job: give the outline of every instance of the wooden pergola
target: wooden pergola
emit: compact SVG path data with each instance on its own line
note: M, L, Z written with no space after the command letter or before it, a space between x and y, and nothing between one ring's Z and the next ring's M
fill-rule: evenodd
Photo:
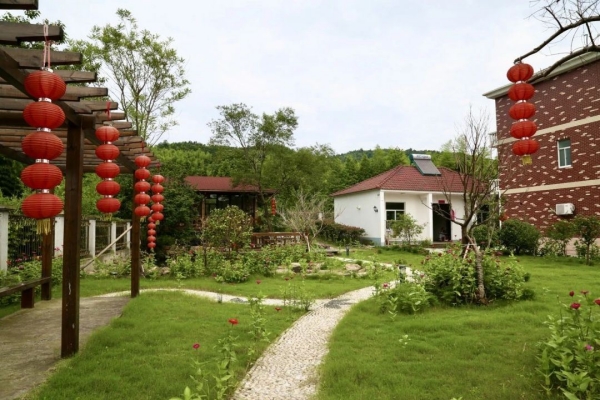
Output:
M96 73L84 71L54 70L67 84L66 94L57 103L65 113L66 120L63 126L53 131L65 144L65 153L51 162L62 170L65 178L64 235L63 264L61 357L67 357L77 353L79 346L80 250L80 228L82 220L82 177L84 172L93 172L100 161L95 154L96 145L102 144L95 136L95 128L110 123L120 130L120 139L114 143L121 153L115 162L119 165L122 173L132 173L136 170L135 157L143 153L152 159L152 167L158 162L150 152L143 152L143 141L132 128L131 122L123 121L125 113L114 111L107 115L107 101L93 99L108 96L108 88L68 85L96 82ZM21 140L34 130L24 122L22 113L25 106L34 100L25 92L24 79L29 73L43 66L43 51L13 47L24 41L62 40L65 34L59 26L49 26L46 38L43 25L20 23L0 22L0 154L6 157L28 165L36 162L21 151ZM133 213L131 240L131 297L139 295L140 251L140 219ZM52 51L51 56L52 65L76 65L82 63L82 54L73 52ZM42 258L42 275L49 276L54 249L52 238L53 234L44 235ZM38 9L38 0L0 0L0 10ZM42 298L46 300L51 297L50 286L42 286ZM118 110L118 103L109 102L108 109Z

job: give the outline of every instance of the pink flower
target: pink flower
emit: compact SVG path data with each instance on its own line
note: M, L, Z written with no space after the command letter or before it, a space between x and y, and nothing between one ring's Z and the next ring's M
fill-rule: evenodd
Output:
M577 310L580 308L581 304L579 303L572 303L570 306L572 309Z
M587 351L593 351L594 349L594 347L588 344L586 344L585 349Z
M259 284L261 283L261 280L256 280L256 283Z
M227 321L231 324L232 324L232 326L236 325L238 324L238 320L234 318L232 318Z
M200 344L199 343L195 343L193 346L194 349L198 349L200 348Z
M600 306L600 298L596 299L593 301L598 305Z
M387 283L383 283L382 287L383 285L383 288L388 288L389 286L389 284Z

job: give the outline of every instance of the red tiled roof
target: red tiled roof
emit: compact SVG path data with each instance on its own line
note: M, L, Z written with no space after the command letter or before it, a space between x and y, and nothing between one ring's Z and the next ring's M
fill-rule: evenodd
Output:
M463 185L458 172L442 167L438 168L442 176L422 175L415 166L398 166L392 169L332 194L332 196L339 196L364 191L380 189L387 190L418 191L439 192L443 192L444 188L448 191L454 193L463 193Z
M221 177L199 176L189 176L184 179L193 189L204 192L258 192L258 187L254 185L238 184L234 188L231 177ZM269 193L274 193L274 190L266 189L263 191Z

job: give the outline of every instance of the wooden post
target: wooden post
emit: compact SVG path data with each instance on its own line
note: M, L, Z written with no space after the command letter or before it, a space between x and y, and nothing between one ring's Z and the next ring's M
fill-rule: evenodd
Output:
M131 297L134 298L139 295L140 285L140 273L141 265L140 258L141 254L140 245L140 217L136 215L134 210L132 213L131 245ZM133 201L133 211L137 205L134 201ZM133 178L133 184L135 184L135 178Z
M82 128L68 121L66 156L64 227L63 275L62 298L61 357L65 358L73 355L79 350L79 302L80 288L79 284L80 264L80 231L82 216L82 182L83 170L84 136Z
M43 235L42 246L42 278L48 277L52 278L52 263L54 255L54 246L55 224L55 220L53 217L51 220L51 232ZM48 282L41 285L41 300L51 300L52 295L51 290L51 282Z

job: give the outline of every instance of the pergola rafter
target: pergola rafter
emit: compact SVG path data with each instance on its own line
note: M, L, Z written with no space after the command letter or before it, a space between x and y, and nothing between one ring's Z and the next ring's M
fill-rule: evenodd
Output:
M50 162L60 168L65 176L65 201L64 214L65 222L63 255L62 326L61 355L67 357L77 353L79 346L79 284L80 262L79 255L80 243L82 176L84 172L93 172L101 160L96 159L95 148L102 143L95 136L96 127L109 124L120 130L121 137L114 143L121 151L115 162L120 168L122 173L133 173L137 167L134 160L138 155L145 154L152 159L151 167L156 165L157 161L134 130L131 123L125 120L125 113L118 111L118 103L101 100L109 95L106 88L80 85L97 81L97 74L89 71L54 70L66 83L79 84L78 86L67 86L67 91L61 99L54 102L64 111L66 118L65 124L52 132L65 144L65 153ZM65 32L59 27L49 25L48 36L44 37L42 25L0 22L0 155L29 165L36 162L21 151L21 141L35 129L26 124L22 114L25 107L33 101L24 88L24 80L30 72L43 66L43 50L5 47L27 42L41 41L45 39L62 40ZM139 293L140 249L140 219L133 213L132 218L131 251L131 295L135 298ZM73 52L51 51L51 65L75 65L82 63L82 54ZM38 0L0 0L0 10L38 9ZM41 266L44 275L50 273L52 245L45 235ZM42 286L43 299L50 299L49 287Z

